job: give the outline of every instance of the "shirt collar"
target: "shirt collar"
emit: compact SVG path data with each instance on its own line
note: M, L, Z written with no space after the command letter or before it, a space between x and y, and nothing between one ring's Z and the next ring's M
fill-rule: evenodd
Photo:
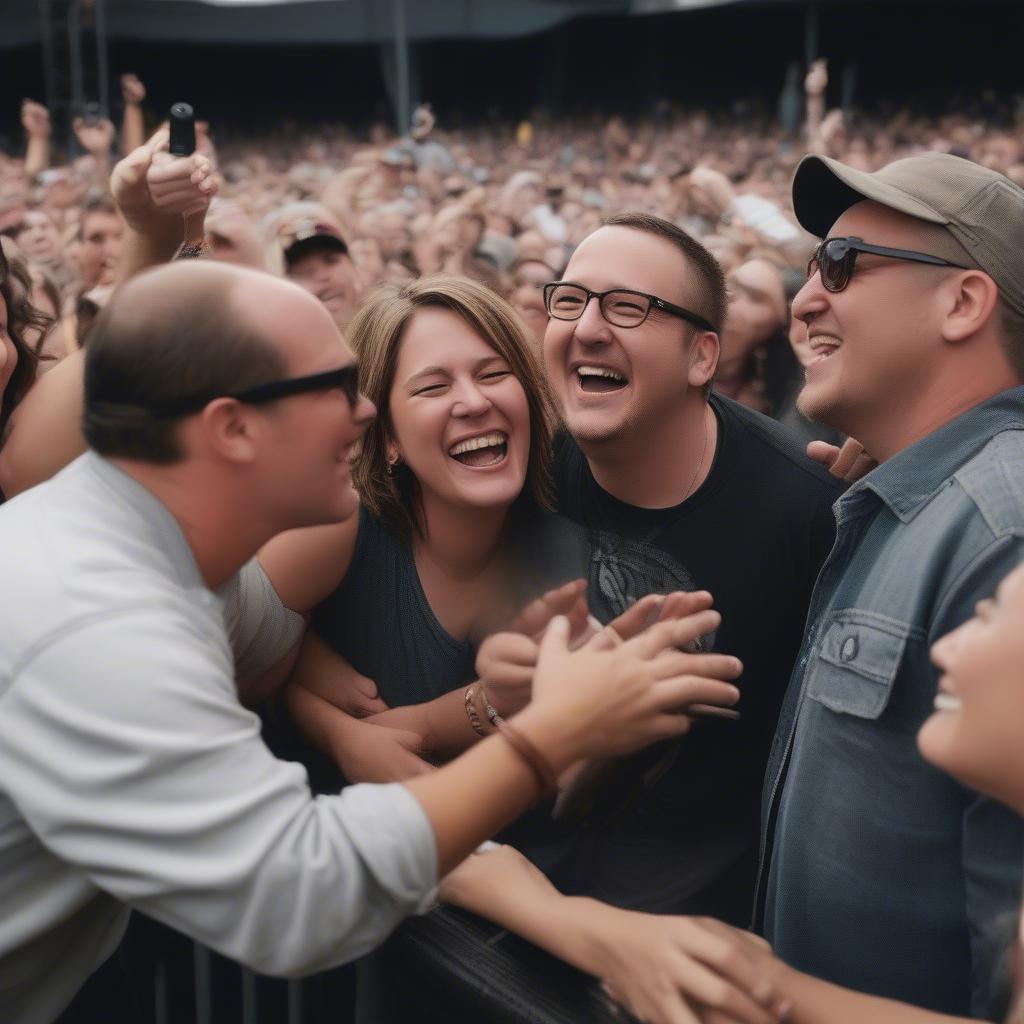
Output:
M1003 392L964 413L881 464L852 486L840 499L841 505L856 502L865 491L873 491L903 523L910 521L936 491L997 434L1010 429L1024 429L1024 385Z
M194 556L178 522L167 507L150 491L129 474L108 459L90 451L82 458L105 487L114 492L121 504L130 509L144 521L153 544L165 555L182 586L187 589L201 588L207 590Z

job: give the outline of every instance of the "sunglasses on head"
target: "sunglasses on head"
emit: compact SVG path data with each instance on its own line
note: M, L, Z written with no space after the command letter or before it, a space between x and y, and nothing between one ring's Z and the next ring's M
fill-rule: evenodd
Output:
M840 292L846 288L852 277L857 256L860 252L899 260L960 269L971 269L939 257L915 251L873 245L853 236L827 238L817 245L807 265L807 280L817 272L825 289L834 293Z
M198 411L217 398L227 397L246 404L260 404L300 394L337 388L341 390L354 410L359 401L358 378L358 365L354 362L342 367L314 374L274 381L230 393L187 397L164 404L152 409L158 415L171 417L185 415Z

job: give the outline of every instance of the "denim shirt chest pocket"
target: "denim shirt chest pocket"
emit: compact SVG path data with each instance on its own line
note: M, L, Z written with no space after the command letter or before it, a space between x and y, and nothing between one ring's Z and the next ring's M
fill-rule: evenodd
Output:
M878 719L888 705L912 627L905 623L876 613L854 609L845 609L834 612L822 635L808 675L806 695L834 712L871 720Z

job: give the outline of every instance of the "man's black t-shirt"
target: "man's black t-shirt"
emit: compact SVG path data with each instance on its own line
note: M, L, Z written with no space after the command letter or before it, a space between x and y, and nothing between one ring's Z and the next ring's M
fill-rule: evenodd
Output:
M722 618L713 649L738 656L742 661L740 721L699 720L679 744L676 759L663 777L611 821L584 827L569 863L550 873L557 883L625 906L661 912L709 913L746 924L751 906L763 775L782 699L801 639L811 591L835 536L831 505L842 489L836 481L806 456L785 427L714 393L710 399L719 427L716 456L706 481L691 498L670 509L643 509L620 501L598 486L581 451L566 433L556 440L555 469L559 512L583 525L654 546L681 564L698 588L710 591Z

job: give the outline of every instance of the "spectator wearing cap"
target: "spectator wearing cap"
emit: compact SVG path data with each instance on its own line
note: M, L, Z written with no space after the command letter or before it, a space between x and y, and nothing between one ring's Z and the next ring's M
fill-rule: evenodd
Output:
M329 311L339 329L344 330L354 314L364 288L362 276L350 255L348 245L337 222L325 208L316 203L302 202L287 205L270 217L266 225L272 244L271 260L289 278L317 297Z
M1024 280L1019 250L1024 233L1024 191L996 171L947 154L930 153L897 161L872 174L814 155L803 160L792 184L795 213L804 228L824 238L809 264L809 277L792 304L814 354L798 404L804 413L858 439L879 464L838 499L836 543L817 580L800 655L781 716L766 781L758 914L778 955L792 967L848 988L950 1014L1002 1020L1010 992L1008 961L1020 891L1024 832L1020 819L923 762L914 737L933 707L939 674L928 658L930 644L960 625L1024 557Z

